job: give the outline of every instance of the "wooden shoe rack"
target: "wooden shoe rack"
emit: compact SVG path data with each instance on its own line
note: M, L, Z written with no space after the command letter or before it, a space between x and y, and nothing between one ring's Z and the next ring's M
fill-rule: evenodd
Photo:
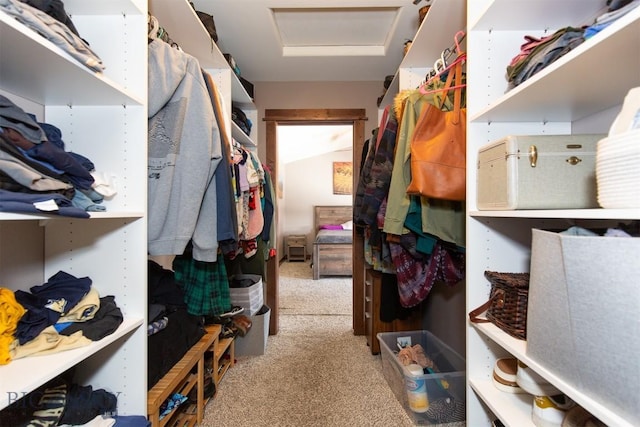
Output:
M213 364L212 368L214 384L216 385L216 391L218 385L229 368L234 366L235 362L235 348L234 337L228 338L218 338L210 348L213 353ZM219 332L221 328L220 325L207 326L207 330L214 329L217 331L215 336L219 336Z
M213 360L211 368L212 376L217 391L219 383L228 369L234 365L234 338L220 338L221 325L208 325L206 329L206 333L197 343L193 345L176 365L148 391L147 404L148 419L153 427L192 426L203 424L204 408L208 401L204 396L205 373L209 368L205 362L207 352L213 352ZM195 386L197 391L197 402L193 405L184 405L180 406L160 420L160 407L172 394L179 393L186 397Z

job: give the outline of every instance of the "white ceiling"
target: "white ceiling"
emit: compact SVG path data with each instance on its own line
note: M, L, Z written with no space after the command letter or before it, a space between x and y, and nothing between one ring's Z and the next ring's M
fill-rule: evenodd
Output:
M413 39L419 27L419 8L430 4L432 0L378 0L374 1L342 0L194 0L195 9L213 14L218 37L218 46L222 52L232 55L243 77L252 82L289 81L384 81L385 76L395 74L403 58L403 46L405 41Z

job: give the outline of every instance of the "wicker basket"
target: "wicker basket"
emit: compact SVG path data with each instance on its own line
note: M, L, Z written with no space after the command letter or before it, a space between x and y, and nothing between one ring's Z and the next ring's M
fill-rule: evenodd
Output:
M485 271L485 276L491 284L491 289L489 299L486 303L469 313L470 319L473 323L491 322L508 334L514 337L522 340L526 339L526 328L529 280L529 273L504 273L489 271ZM478 316L486 311L486 319L479 318Z

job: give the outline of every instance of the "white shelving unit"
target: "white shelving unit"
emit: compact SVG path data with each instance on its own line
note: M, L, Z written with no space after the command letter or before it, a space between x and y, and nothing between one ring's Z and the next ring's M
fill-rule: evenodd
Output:
M212 76L225 102L224 107L228 114L226 126L231 136L248 149L257 149L257 109L253 101L240 82L239 78L231 69L219 48L213 41L193 9L187 0L149 0L149 12L157 18L161 26L166 29L171 37L184 51L197 58L200 66ZM254 124L250 136L246 135L236 124L231 121L231 110L232 102L240 107ZM194 5L197 10L215 15L210 2L205 0L195 0Z
M97 171L113 178L117 194L104 202L107 212L93 213L88 220L42 214L0 213L0 286L13 290L25 290L45 282L58 271L64 271L77 277L89 277L101 296L113 295L124 316L124 321L114 333L88 346L55 354L20 358L0 367L0 410L70 368L75 367L75 382L111 391L118 396L118 413L124 415L142 415L146 413L146 331L144 327L147 309L146 238L147 229L146 218L147 58L145 37L147 6L145 0L120 0L97 2L65 0L65 8L79 32L106 66L104 73L95 73L37 33L0 10L0 92L27 112L35 114L38 120L60 128L66 150L81 154L93 161Z
M88 346L52 355L22 358L0 367L0 410L70 368L76 367L76 382L113 392L118 395L118 412L122 415L146 415L146 360L147 337L145 328L147 308L147 224L146 219L147 179L147 12L154 13L180 47L197 57L202 67L212 75L225 101L228 133L247 147L256 147L257 135L246 136L230 119L232 101L240 105L255 124L257 120L257 111L251 99L204 28L186 0L115 0L96 2L65 0L65 8L79 32L106 66L104 73L96 73L83 66L61 49L0 11L0 92L40 121L52 124L61 129L66 150L84 155L96 164L96 170L114 179L117 195L104 202L107 212L91 213L89 220L41 214L0 213L0 285L13 290L26 290L35 285L40 285L61 269L78 277L89 277L101 296L112 295L126 318L116 332ZM207 1L194 2L206 11Z
M614 224L621 220L640 219L640 210L600 209L574 210L478 211L476 207L476 168L478 147L509 134L562 134L607 133L628 90L640 84L640 8L633 11L514 89L507 91L506 66L519 51L525 35L542 36L551 34L560 28L590 24L606 7L604 0L569 0L558 2L547 0L516 1L508 0L481 0L467 3L468 100L467 175L467 312L488 300L490 285L483 276L485 270L512 272L529 271L532 228L567 228L571 225L604 224L610 221ZM498 391L490 380L496 358L510 355L517 357L609 426L631 426L630 422L592 397L589 390L579 390L563 381L526 353L526 341L514 339L491 324L473 325L469 323L467 330L467 425L476 426L489 425L496 416L507 426L534 426L531 419L532 399L528 394L514 395ZM637 262L638 254L629 254L630 259L621 259L620 263Z

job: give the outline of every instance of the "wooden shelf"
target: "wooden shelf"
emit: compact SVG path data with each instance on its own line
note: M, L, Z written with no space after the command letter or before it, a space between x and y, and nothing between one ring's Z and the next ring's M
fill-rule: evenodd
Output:
M218 385L230 367L235 366L235 345L234 338L221 338L214 341L209 350L213 352L213 363L212 370L213 380L217 390ZM220 325L213 325L207 327L208 330L214 328L221 330Z
M201 424L203 418L204 410L203 391L204 393L204 358L205 352L213 346L217 341L221 329L219 325L214 325L217 327L207 329L207 333L195 344L186 353L167 374L164 375L148 393L147 398L147 407L148 419L152 423L152 427L163 427L167 425L176 414L183 411L177 411L173 414L167 416L160 420L159 415L160 406L165 402L170 395L179 390L188 393L196 384L198 388L197 394L198 398L196 416L197 424ZM190 377L195 377L195 384L189 381ZM192 370L196 368L197 373L193 375Z
M380 311L382 300L382 273L371 268L368 268L365 273L365 332L367 343L370 348L371 353L375 355L380 353L380 345L376 334L382 332L393 332L400 331L417 330L421 329L421 318L416 312L406 319L396 319L391 322L385 322L380 319Z
M160 421L160 427L164 427L168 425L172 426L175 425L183 425L184 420L187 418L196 422L196 414L187 414L185 409L188 405L185 401L183 404L176 407L168 414L163 417ZM177 392L183 396L187 396L198 382L197 375L192 373L185 379L177 389Z

